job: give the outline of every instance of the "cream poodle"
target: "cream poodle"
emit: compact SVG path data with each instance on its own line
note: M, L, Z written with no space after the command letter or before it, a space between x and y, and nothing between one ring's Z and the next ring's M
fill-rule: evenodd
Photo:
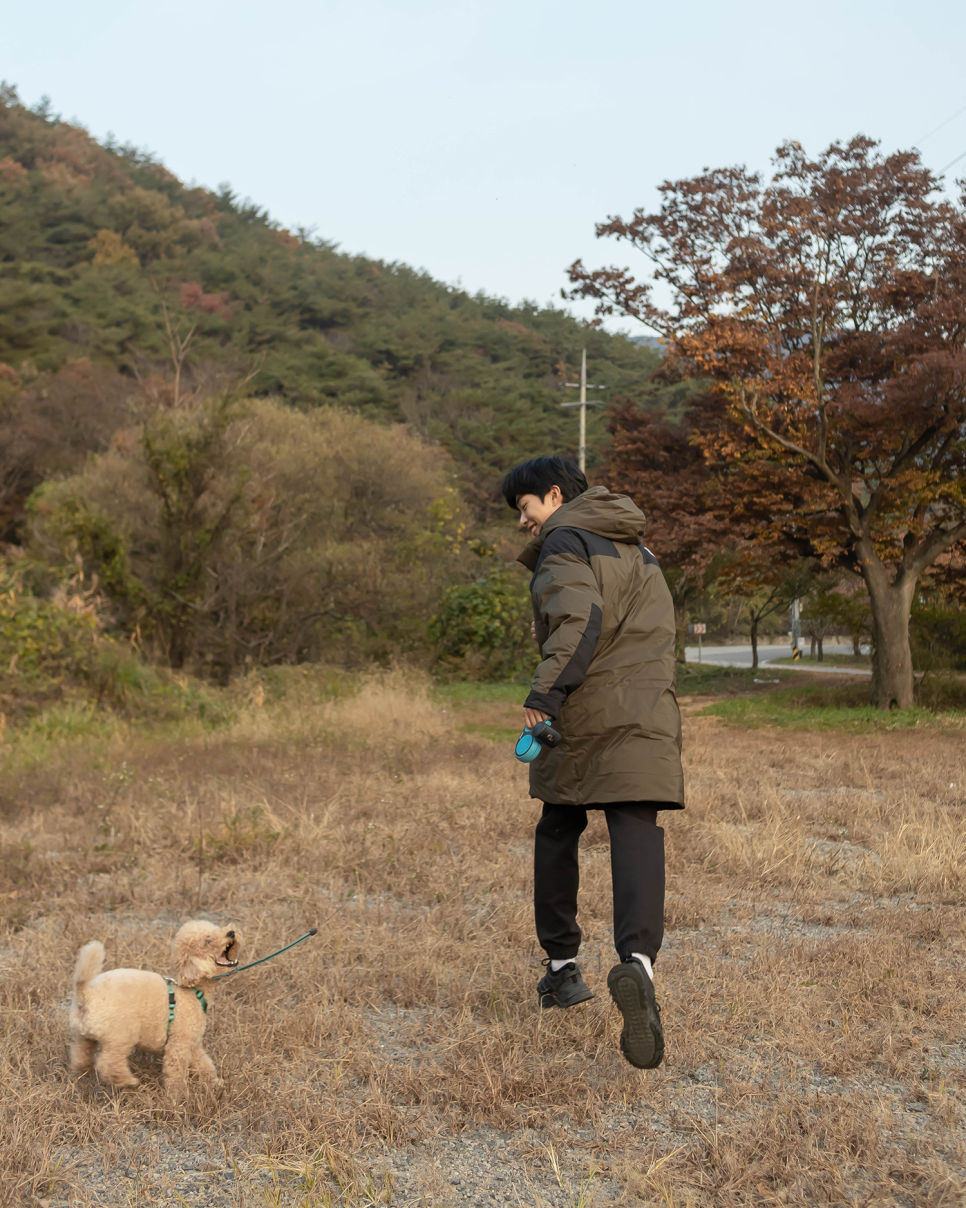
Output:
M172 982L151 971L120 968L102 972L105 950L99 940L87 944L78 952L69 1018L71 1036L70 1069L78 1075L94 1067L101 1080L116 1086L136 1087L139 1083L127 1061L134 1046L163 1056L163 1078L168 1097L182 1099L189 1069L210 1083L221 1085L214 1066L202 1046L208 1004L218 969L237 968L241 935L233 928L222 928L201 919L185 922L173 939L171 952L175 978Z

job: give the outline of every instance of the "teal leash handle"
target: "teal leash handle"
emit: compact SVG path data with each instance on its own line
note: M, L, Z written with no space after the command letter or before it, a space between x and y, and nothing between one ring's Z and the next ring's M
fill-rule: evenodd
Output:
M214 976L209 980L220 980L241 971L249 969L266 962L272 959L294 947L308 938L317 934L317 928L313 928L286 946L266 956L244 966L236 967L223 974Z
M515 745L514 753L519 762L530 763L538 757L544 747L554 748L561 742L561 734L552 728L549 721L541 721L530 727L525 727Z

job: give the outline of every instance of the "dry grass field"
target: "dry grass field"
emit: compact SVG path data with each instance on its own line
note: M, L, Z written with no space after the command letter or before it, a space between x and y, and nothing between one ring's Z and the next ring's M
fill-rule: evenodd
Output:
M83 737L24 731L0 745L0 1079L3 1089L0 1171L3 1203L57 1205L346 1205L530 1205L552 1208L604 1205L959 1205L966 1202L966 928L964 924L966 735L958 724L856 734L739 728L690 706L685 723L688 811L668 816L668 937L656 973L668 1041L666 1064L646 1074L625 1065L616 1048L620 1021L605 992L612 953L607 835L599 821L585 835L581 910L584 975L599 997L569 1012L538 1011L534 985L541 971L530 918L531 831L540 807L526 796L526 770L507 756L518 709L491 699L462 704L401 673L364 681L355 693L325 692L322 673L250 681L233 723L217 730L108 727ZM182 1109L165 1105L154 1059L134 1058L142 1086L124 1093L67 1075L65 1010L74 955L84 941L103 939L111 963L167 971L168 944L179 922L196 914L239 925L249 960L318 925L320 934L278 960L225 981L210 1010L206 1045L227 1084L218 1093L197 1089Z

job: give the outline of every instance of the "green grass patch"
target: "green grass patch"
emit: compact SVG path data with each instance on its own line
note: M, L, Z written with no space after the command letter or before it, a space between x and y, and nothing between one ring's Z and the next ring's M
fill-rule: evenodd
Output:
M480 736L503 745L513 745L519 737L523 727L521 722L521 727L513 728L497 725L465 725L460 727L460 732Z
M797 661L790 657L771 660L770 665L776 664L820 667L824 666L851 667L867 670L871 668L871 660L869 656L861 656L834 654L828 654L821 660L807 656L803 656Z
M434 690L437 698L461 705L506 703L522 705L529 691L528 683L524 684L512 682L480 682L455 681L447 683L438 683Z
M768 726L807 730L844 730L854 732L872 732L951 724L966 725L966 709L961 707L947 708L942 711L920 705L907 710L891 711L878 710L868 704L867 686L863 683L827 687L816 685L790 686L754 696L746 695L715 703L701 710L699 715L720 717L731 723L753 728Z
M765 691L768 684L793 682L794 672L781 673L771 668L751 668L694 664L689 663L683 666L679 664L677 668L677 694L682 695L710 695Z

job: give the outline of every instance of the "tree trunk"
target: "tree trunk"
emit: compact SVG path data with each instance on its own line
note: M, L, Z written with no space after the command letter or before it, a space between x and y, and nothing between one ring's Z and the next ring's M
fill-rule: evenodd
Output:
M861 635L857 633L852 635L853 656L858 659L861 655Z
M675 654L676 662L686 666L686 648L687 616L689 604L698 593L696 586L686 574L679 576L673 575L666 581L670 591L674 610L675 628Z
M810 635L810 658L813 662L816 657L816 637L814 635Z
M914 704L914 682L909 634L911 605L917 580L910 576L895 584L891 582L886 568L874 553L867 556L859 543L861 569L869 592L872 617L872 680L870 690L870 703L881 709L908 708Z
M675 656L676 662L682 665L686 665L686 631L687 625L686 621L682 623L678 622L676 617L675 638Z
M175 623L170 627L168 645L168 658L169 666L175 670L182 670L188 657L190 634L187 626Z
M757 669L759 665L758 658L758 629L759 619L753 610L750 614L751 624L752 667L752 668Z
M822 636L817 637L817 661L820 662L824 661L824 653L823 644L824 640Z

